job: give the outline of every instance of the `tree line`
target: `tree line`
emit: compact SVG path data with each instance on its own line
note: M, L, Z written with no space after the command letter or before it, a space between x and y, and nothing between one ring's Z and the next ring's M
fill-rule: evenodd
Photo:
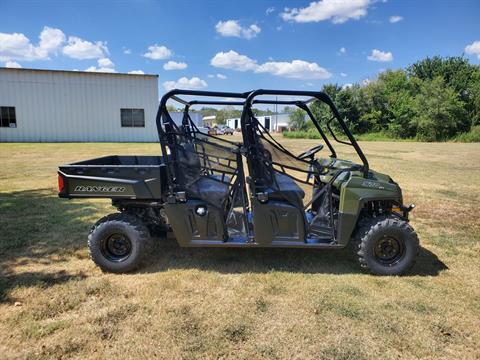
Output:
M405 69L383 71L376 79L364 84L356 84L341 87L337 84L326 84L321 90L330 96L349 127L354 134L381 133L393 138L413 138L424 141L443 141L451 139L461 134L475 133L480 138L480 66L471 64L465 57L436 57L419 60ZM285 110L290 112L290 128L295 131L308 132L312 125L304 120L304 110L288 108ZM311 106L312 113L324 124L332 115L325 103L313 102Z

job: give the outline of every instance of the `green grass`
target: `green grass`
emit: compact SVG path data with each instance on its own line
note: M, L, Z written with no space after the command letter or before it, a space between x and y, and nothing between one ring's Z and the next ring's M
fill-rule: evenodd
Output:
M408 275L400 277L378 277L361 272L349 251L324 251L277 249L223 249L179 248L172 238L157 243L142 269L132 274L124 275L103 274L89 259L86 247L86 236L92 224L101 217L116 210L105 200L63 200L56 196L56 171L59 164L111 154L158 154L159 144L0 144L0 358L163 358L318 359L480 358L480 223L478 213L480 198L480 144L393 142L378 141L361 143L373 169L390 174L402 187L406 203L415 202L417 206L412 215L412 225L418 232L422 247L417 263ZM286 147L297 153L316 144L316 140L279 138ZM343 157L355 159L352 148L343 146L338 151Z
M355 135L356 141L392 141L411 142L416 140L412 138L398 138L384 132L375 132L373 133L359 134ZM321 135L319 134L317 130L310 130L306 131L286 131L282 133L285 138L296 139L322 139ZM338 135L340 139L346 139L346 136L342 136Z
M401 138L395 137L390 134L383 132L372 132L374 133L359 134L355 135L356 141L381 141L404 142L413 142L418 141L414 138ZM457 135L449 141L468 143L476 142L480 142L480 126L474 126L471 131ZM321 139L321 135L315 130L311 130L307 131L287 131L283 132L283 137L291 139ZM345 136L340 136L341 139L345 139Z

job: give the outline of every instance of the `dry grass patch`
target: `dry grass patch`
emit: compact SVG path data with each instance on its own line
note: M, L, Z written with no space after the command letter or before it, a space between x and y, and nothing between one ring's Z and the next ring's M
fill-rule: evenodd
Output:
M103 274L88 258L86 236L91 225L98 219L114 210L107 201L79 200L67 201L56 198L56 169L59 164L110 154L157 154L159 144L0 144L0 358L172 358L195 359L222 358L251 359L284 359L457 358L479 359L480 335L480 220L477 213L480 196L480 144L435 144L374 142L362 144L373 169L390 174L402 187L406 201L418 204L411 219L423 246L416 265L408 276L387 278L361 273L349 251L328 251L273 249L181 249L172 238L157 243L142 269L130 275ZM315 140L280 139L297 153L315 144ZM339 153L354 159L352 149L342 146Z

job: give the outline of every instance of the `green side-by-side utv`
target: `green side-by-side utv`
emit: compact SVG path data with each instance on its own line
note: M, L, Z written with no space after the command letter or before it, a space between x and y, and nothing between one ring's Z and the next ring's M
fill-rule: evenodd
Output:
M325 93L308 91L259 90L244 93L211 92L187 90L172 90L164 95L160 103L156 121L161 148L161 156L109 156L60 166L58 174L60 198L110 198L119 212L105 216L93 226L88 237L88 244L93 261L104 271L121 273L131 271L139 266L153 239L171 230L181 247L283 247L320 249L343 248L351 244L361 267L379 275L397 275L406 272L413 264L419 248L417 235L407 221L413 206L404 206L400 187L390 176L371 170L364 154L331 100ZM271 126L256 118L253 109L268 105L295 106L302 109L322 138L322 143L296 155L269 133ZM242 140L237 142L202 132L189 116L189 112L197 105L230 105L243 107L240 122ZM353 147L360 163L338 159L333 143L339 143ZM185 107L182 123L175 123L167 109L167 102L174 102ZM322 110L321 120L315 117L310 108L315 101ZM322 150L330 154L320 156Z

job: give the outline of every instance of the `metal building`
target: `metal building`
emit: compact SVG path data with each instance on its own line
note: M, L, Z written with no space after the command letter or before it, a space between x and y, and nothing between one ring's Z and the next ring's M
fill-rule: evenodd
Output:
M274 115L256 116L256 118L259 122L267 131L272 132L283 132L289 128L289 114L272 114ZM226 120L226 125L235 130L240 128L240 118L231 118Z
M70 71L0 68L0 142L64 142L69 141L82 142L87 141L110 142L157 142L158 138L155 121L159 98L158 93L158 75L142 75ZM181 113L175 117L181 118Z

